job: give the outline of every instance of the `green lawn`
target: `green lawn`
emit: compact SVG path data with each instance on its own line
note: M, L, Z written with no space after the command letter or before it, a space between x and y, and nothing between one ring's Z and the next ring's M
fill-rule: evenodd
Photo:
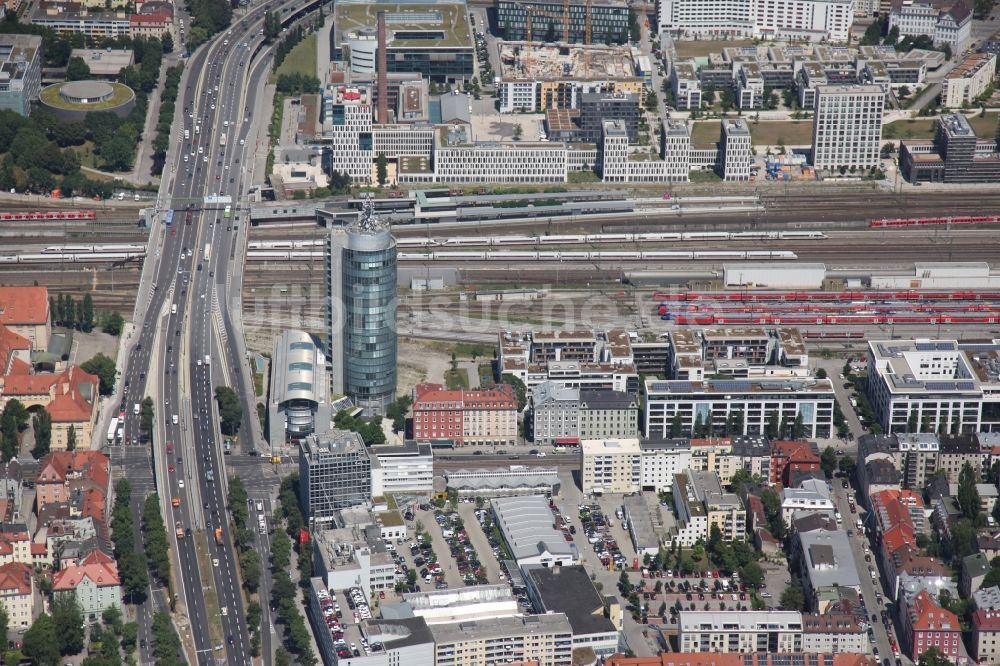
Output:
M452 390L469 388L469 380L467 371L462 368L454 370L450 369L446 371L444 377L447 388Z
M933 139L934 118L917 118L906 120L900 120L887 124L883 129L883 139ZM994 137L1000 113L990 112L984 116L980 113L967 119L979 138Z
M678 58L702 58L707 57L710 53L721 52L723 48L730 47L750 46L754 44L754 40L722 40L718 41L696 40L675 40L674 45Z
M492 364L479 364L478 370L480 386L484 387L493 385L495 382L493 373Z
M755 146L776 145L811 145L813 124L812 120L801 121L765 121L757 123L753 122L748 123ZM719 142L721 120L694 122L691 137L692 145L702 146Z
M314 77L316 76L316 33L311 33L293 48L276 71L276 75L297 73Z

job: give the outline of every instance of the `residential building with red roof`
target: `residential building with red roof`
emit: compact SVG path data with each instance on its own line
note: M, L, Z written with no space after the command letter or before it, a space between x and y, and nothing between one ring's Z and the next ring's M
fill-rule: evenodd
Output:
M810 443L806 441L794 441L776 440L770 442L771 452L770 483L780 483L786 486L792 486L791 477L793 473L820 472L820 458Z
M517 439L517 399L512 386L503 384L490 388L474 390L463 389L449 390L438 384L420 384L414 388L413 419L414 440L419 441L448 440L457 445L476 444L499 445L512 445Z
M909 650L908 656L915 662L919 661L920 656L931 647L935 647L952 662L956 662L959 655L961 639L961 631L957 616L952 612L941 607L927 591L921 591L909 600L902 617Z
M0 375L21 375L31 373L31 353L32 349L31 342L25 337L4 325L0 324Z
M57 599L66 596L74 596L85 617L90 620L98 618L106 608L115 607L121 609L121 587L116 563L110 556L99 550L94 550L91 554L84 558L79 565L71 565L55 573L52 582L53 597Z
M971 646L973 659L980 664L989 664L1000 663L1000 611L980 608L972 614L972 637Z
M32 286L9 286L0 288L0 323L31 343L32 349L44 350L48 348L51 329L48 292L46 287Z
M156 3L156 9L146 13L134 13L129 15L129 29L132 37L152 37L161 38L164 33L170 33L173 37L173 14L167 3ZM146 3L149 7L154 3ZM158 5L167 5L163 7Z
M94 509L100 508L102 512L100 516L91 516L104 522L103 505L98 507L91 491L98 490L103 497L102 505L105 501L110 489L110 462L108 456L96 451L51 452L41 460L39 472L35 482L36 494L36 509L40 512L50 503L69 503L75 494L85 493L90 495L89 508Z
M34 602L35 596L34 580L32 567L28 564L17 562L10 562L0 566L0 604L7 613L9 628L26 628L31 625L36 615Z
M12 563L32 564L31 548L31 539L26 525L20 524L5 523L0 525L0 565Z
M9 399L15 398L27 407L44 407L52 418L51 450L66 450L70 428L74 428L77 444L88 445L91 440L99 401L99 379L76 366L72 366L61 372L0 376L0 410Z

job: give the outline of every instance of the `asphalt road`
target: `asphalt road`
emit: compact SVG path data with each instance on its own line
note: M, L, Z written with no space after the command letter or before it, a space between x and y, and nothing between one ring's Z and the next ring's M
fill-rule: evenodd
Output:
M199 663L251 664L250 646L226 507L222 456L212 392L222 377L210 374L228 362L214 347L213 313L218 304L218 284L227 289L230 263L236 254L237 234L220 206L203 205L205 195L226 195L237 201L246 185L247 146L238 144L249 135L253 118L247 97L263 85L270 65L267 56L250 62L260 40L260 27L265 9L278 3L261 5L235 20L235 25L189 59L178 105L187 137L175 136L168 154L160 200L149 245L153 255L145 267L136 310L136 333L121 377L124 442L137 440L139 422L136 406L147 393L157 398L157 428L152 464L181 571L174 574L184 599L188 625ZM215 592L226 642L222 645L211 642L205 592L213 587L202 582L195 536L208 546ZM139 660L151 662L149 627L151 612L148 603L139 609L140 635L147 641ZM125 461L127 477L148 475L150 460L145 456L128 456ZM145 391L146 374L161 377L157 386ZM173 224L168 230L164 224L166 209L175 209ZM215 546L214 528L222 528L223 547ZM270 635L265 631L265 649L270 663ZM192 220L185 222L185 208L192 206ZM213 360L207 367L203 362L207 355ZM177 498L178 507L171 506L170 498Z

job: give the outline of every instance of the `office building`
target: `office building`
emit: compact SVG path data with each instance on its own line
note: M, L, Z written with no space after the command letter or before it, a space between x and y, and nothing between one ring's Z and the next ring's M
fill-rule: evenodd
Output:
M310 532L314 570L329 590L345 590L355 587L360 588L368 599L376 598L379 593L393 589L395 582L395 559L387 549L377 524L328 529L315 529Z
M761 653L776 652L802 652L802 637L803 623L802 614L797 611L758 611L726 612L681 610L678 614L678 648L683 652Z
M579 411L580 389L563 385L559 382L545 381L534 387L529 401L532 441L537 444L550 445L578 444L580 439L579 428Z
M834 170L842 168L868 169L877 165L879 161L885 92L877 85L817 86L813 132L813 165L818 169Z
M456 623L431 625L430 630L436 647L435 666L477 666L517 661L532 661L541 666L567 666L572 663L573 633L569 622L565 614L549 614L517 617L499 617Z
M868 398L877 419L886 433L913 431L916 425L926 432L967 433L1000 429L1000 344L963 343L953 340L876 340L868 342Z
M473 469L444 470L443 474L448 489L456 491L460 497L504 497L520 495L539 495L554 496L558 494L561 486L557 467L541 467L521 465L511 465L505 468L496 467Z
M674 105L677 110L686 111L701 109L702 95L701 84L697 76L697 63L693 60L676 60L672 62L671 81L671 86L674 98Z
M92 11L82 7L77 11L70 11L57 4L48 4L44 10L37 11L30 19L31 24L48 28L59 34L80 34L89 39L112 39L131 36L131 25L129 15L122 9L115 11Z
M637 142L640 111L640 95L633 93L622 93L606 94L598 92L583 93L579 100L580 120L580 131L575 140L585 143L597 143L601 139L604 121L617 120L624 124L630 142Z
M569 387L584 389L598 389L635 393L638 389L638 378L627 333L618 330L609 332L597 331L504 331L499 334L498 347L498 360L501 375L510 374L523 381L530 393L543 382L550 381Z
M761 435L765 433L769 421L775 419L795 422L797 416L801 416L804 438L829 437L832 432L834 394L832 384L829 379L759 379L717 380L707 379L703 381L669 380L646 380L644 385L645 397L645 436L651 439L690 435L699 428L721 433L738 420L732 414L741 414L740 434ZM681 432L674 432L675 418L679 415Z
M584 494L623 493L637 492L640 488L641 476L641 451L638 438L581 440L581 487Z
M464 126L441 126L436 134L433 165L435 182L459 184L500 183L561 183L567 180L567 149L564 144L526 141L514 142L476 142L472 140L470 127Z
M640 487L641 491L666 492L671 490L676 475L691 467L692 453L690 440L683 438L671 438L673 439L650 440L640 440L641 461Z
M419 384L414 388L413 415L414 440L437 442L447 441L456 446L469 445L512 445L517 437L517 399L512 386L503 383L490 388L449 390L438 384Z
M749 128L743 119L723 120L721 124L721 133L719 145L719 157L716 168L719 175L724 181L748 181L750 177L750 171L753 161L753 152Z
M847 533L841 530L831 531L820 529L807 532L796 532L793 541L794 552L802 573L803 585L808 606L822 616L829 611L831 594L839 588L850 588L860 592L861 583Z
M329 398L329 384L326 373L326 357L310 334L296 330L284 330L275 338L271 367L270 394L268 398L269 418L269 442L273 448L283 446L289 442L295 443L314 432L322 433L329 429L333 414Z
M591 580L588 571L581 565L546 567L533 565L523 567L522 573L526 592L536 614L564 614L572 628L574 650L589 648L600 658L618 652L620 627L610 617L620 616L620 609L609 608Z
M726 0L720 3L708 3L697 0L666 0L659 4L658 18L659 32L666 32L675 37L691 37L707 39L744 38L777 39L790 39L817 42L825 41L846 42L852 25L854 4L852 0L764 0L760 2L748 0Z
M585 440L633 438L638 437L638 418L639 406L635 394L605 390L584 389L580 392L578 418L579 422L579 439Z
M623 0L595 0L587 4L580 0L573 0L567 4L554 0L495 0L494 5L501 37L506 40L517 41L541 41L574 44L623 44L629 41L629 15L628 6ZM568 8L568 26L566 13Z
M490 500L490 506L496 525L516 562L521 566L532 564L547 566L570 565L576 563L579 557L575 542L567 542L562 532L554 527L552 513L545 498L540 495L498 498Z
M299 478L302 509L310 524L332 522L337 510L370 503L372 498L371 463L368 451L359 434L350 431L332 430L321 437L310 435L300 442Z
M974 53L967 56L953 69L946 76L943 82L941 95L942 105L946 108L955 109L974 104L979 97L987 90L992 83L996 72L997 55L990 53Z
M968 46L972 37L972 7L966 0L893 0L888 14L890 30L897 27L900 37L915 37L924 36L931 37L935 46L941 47L947 45L953 54L961 54Z
M331 366L331 391L336 394L346 394L359 406L371 414L384 414L387 407L395 398L397 362L396 309L396 244L388 226L375 217L371 202L367 200L359 219L343 229L333 229L328 237L326 254L329 289L327 296L327 328L330 345L327 358Z
M370 183L373 177L374 144L373 137L373 108L370 87L329 86L323 93L322 122L324 140L330 141L329 170L349 175L355 182Z
M430 494L433 490L434 467L433 462L433 453L429 445L410 441L397 445L387 445L373 446L369 449L373 455L372 462L372 497L382 496L386 493L419 494Z
M961 114L946 114L936 118L934 140L905 140L900 142L900 169L904 178L910 183L929 182L961 183L996 182L1000 177L1000 153L995 140L978 138L965 116Z
M352 74L372 74L376 68L378 41L377 30L378 12L386 11L386 62L389 73L415 73L438 82L472 80L474 61L474 45L468 10L464 0L422 0L418 3L385 1L369 2L358 0L344 0L337 3L333 12L331 60L347 62Z
M28 116L30 112L30 103L38 99L41 86L42 37L36 35L22 34L2 34L0 38L0 110L11 110L23 116Z

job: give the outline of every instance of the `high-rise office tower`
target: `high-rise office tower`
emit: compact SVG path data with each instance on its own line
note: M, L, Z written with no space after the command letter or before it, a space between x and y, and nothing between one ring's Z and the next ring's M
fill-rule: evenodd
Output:
M885 94L880 85L822 85L817 87L813 136L813 163L816 169L837 169L841 167L868 169L878 164L881 145L881 135Z
M334 229L328 240L326 256L329 289L327 295L327 321L331 386L332 393L349 395L358 406L373 414L383 414L395 397L397 371L396 295L397 271L397 248L388 226L377 219L368 199L358 220L343 228Z

